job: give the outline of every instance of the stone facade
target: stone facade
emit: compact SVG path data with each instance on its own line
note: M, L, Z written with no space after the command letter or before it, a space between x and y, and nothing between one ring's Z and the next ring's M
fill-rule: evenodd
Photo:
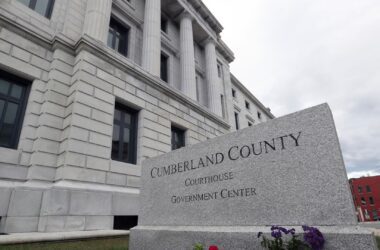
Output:
M238 109L240 128L246 127L249 121L256 124L274 117L229 71L229 64L234 58L233 54L220 38L222 27L200 0L55 0L49 19L17 0L2 0L0 4L0 71L27 80L30 84L25 113L21 120L21 130L16 148L0 147L0 233L68 231L79 230L113 229L115 216L128 216L137 215L141 170L141 161L171 151L171 126L175 125L185 130L185 145L191 145L236 130L234 113ZM111 160L115 103L120 103L138 111L137 120L136 164ZM126 57L106 45L111 19L115 19L121 24L128 28L128 43ZM160 53L168 57L167 83L160 79ZM160 28L163 16L166 24L165 31ZM246 111L245 101L250 102L250 108ZM237 92L236 98L232 96L232 88ZM256 118L258 110L262 118Z

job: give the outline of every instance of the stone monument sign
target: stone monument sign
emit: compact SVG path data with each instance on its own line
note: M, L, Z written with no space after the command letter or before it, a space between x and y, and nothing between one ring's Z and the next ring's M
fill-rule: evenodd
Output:
M357 222L340 147L331 112L327 104L317 106L191 146L143 161L142 185L138 226L131 230L130 249L191 249L195 243L216 244L222 249L260 249L260 244L256 236L259 231L266 231L269 225L279 225L297 227L303 225L317 226L326 236L326 249L336 249L340 247L347 249L370 249L375 248L372 234L357 227Z

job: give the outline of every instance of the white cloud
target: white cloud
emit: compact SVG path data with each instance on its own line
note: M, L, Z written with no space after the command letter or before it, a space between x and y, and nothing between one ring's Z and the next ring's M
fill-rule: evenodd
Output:
M206 4L224 26L222 37L235 53L236 58L231 67L232 72L266 105L270 107L275 115L279 116L328 101L334 115L347 169L350 174L362 173L379 174L380 162L380 34L380 2L376 0L318 0L290 0L286 1L276 0L265 1L259 0L203 0Z

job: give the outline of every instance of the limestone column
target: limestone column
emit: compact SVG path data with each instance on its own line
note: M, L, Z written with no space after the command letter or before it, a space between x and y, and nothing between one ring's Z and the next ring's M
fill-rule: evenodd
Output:
M216 56L215 41L211 39L207 39L205 46L205 58L206 78L208 86L208 93L209 107L212 112L222 117L221 103L220 96L220 91L218 85L217 61Z
M189 97L195 101L197 97L196 90L195 62L193 33L192 22L192 18L189 13L185 13L181 16L180 25L180 55L181 77L181 87L183 92Z
M142 67L152 74L160 77L160 66L161 44L161 29L160 25L161 19L161 0L146 0L145 3L144 26L143 27L143 40L142 63Z
M112 4L112 0L90 0L92 1L87 1L87 5L86 10L83 33L88 35L97 40L99 40L104 43L106 43L108 34L110 20Z

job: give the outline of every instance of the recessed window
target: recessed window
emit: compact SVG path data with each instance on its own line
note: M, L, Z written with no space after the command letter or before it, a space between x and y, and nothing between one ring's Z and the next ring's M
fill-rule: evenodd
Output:
M236 92L233 88L232 90L232 97L235 98L236 98Z
M220 79L222 76L222 67L218 62L217 66L217 70L218 76Z
M28 87L30 83L24 80L0 70L0 146L10 148L17 148L21 128L28 96Z
M112 154L111 158L114 160L125 162L133 164L136 164L137 132L137 111L129 108L117 103L115 106L114 120L113 125L112 150Z
M235 123L236 130L239 130L239 115L236 111L235 113L234 111Z
M250 109L250 103L247 101L245 101L245 105L246 109L250 110L248 109Z
M367 185L366 187L366 191L369 192L371 192L371 190L370 186Z
M374 201L373 197L369 197L369 201L370 205L374 205Z
M129 55L128 54L128 37L129 29L116 20L114 19L116 18L111 17L108 35L107 44L110 47L121 54L125 56Z
M360 186L358 186L358 192L361 193L362 193L362 187Z
M199 90L200 92L199 80L198 76L195 77L196 85L196 98L199 103L200 100L200 95Z
M261 120L262 116L261 112L257 112L257 116L259 120L260 118Z
M166 33L167 33L168 26L168 22L167 18L166 18L163 16L161 16L161 30Z
M172 126L171 129L171 138L172 150L174 150L185 146L185 131L179 128Z
M362 205L366 205L366 202L364 197L361 197L361 203Z
M17 0L20 2L41 15L47 17L45 18L50 18L51 16L54 4L54 0Z
M248 121L248 127L251 127L253 124L252 123Z
M222 116L224 119L226 115L225 106L224 95L221 95L221 104L222 112Z
M168 56L162 53L161 54L161 63L160 72L160 76L163 81L168 82Z

